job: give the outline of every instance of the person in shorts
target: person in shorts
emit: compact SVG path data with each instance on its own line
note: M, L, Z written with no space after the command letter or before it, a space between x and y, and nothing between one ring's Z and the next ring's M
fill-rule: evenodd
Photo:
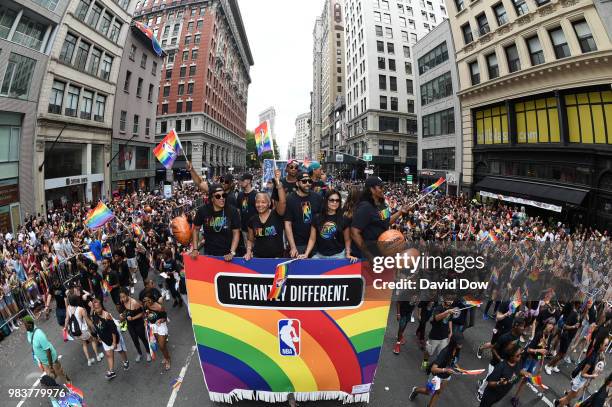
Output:
M439 352L447 346L452 333L452 318L454 313L458 312L457 308L452 308L452 300L446 298L441 304L433 308L431 319L431 329L426 343L422 367L426 369L430 358L435 359Z
M126 351L127 349L123 337L110 313L104 310L102 303L99 299L93 299L93 311L92 320L96 333L102 344L107 361L108 369L104 376L109 380L117 376L114 369L114 353L118 352L122 362L123 370L129 370L129 363Z
M55 347L49 342L45 333L39 328L35 326L33 318L27 314L22 320L26 328L27 338L32 347L32 351L35 358L42 366L45 373L55 379L58 378L62 378L65 383L71 383L71 379L64 371L57 354Z

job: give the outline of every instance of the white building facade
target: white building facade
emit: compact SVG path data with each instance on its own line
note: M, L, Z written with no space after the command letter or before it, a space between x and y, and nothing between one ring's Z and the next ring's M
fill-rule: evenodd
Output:
M299 160L302 160L307 157L309 146L309 141L310 129L309 122L311 113L309 112L297 116L295 122L295 134L294 138L295 156L290 158L295 158Z

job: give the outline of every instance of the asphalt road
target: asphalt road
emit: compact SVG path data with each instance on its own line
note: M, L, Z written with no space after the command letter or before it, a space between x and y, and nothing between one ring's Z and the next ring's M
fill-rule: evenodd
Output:
M76 386L83 390L88 406L171 407L209 407L226 405L210 402L198 362L190 321L185 309L169 308L170 347L172 360L172 369L168 372L162 371L159 360L150 363L134 361L136 352L127 332L124 337L128 347L128 356L131 361L130 369L124 372L121 367L116 369L117 377L110 382L105 379L106 364L104 360L88 368L80 344L73 342L63 343L60 331L53 315L48 321L38 320L38 326L44 330L62 358L61 362ZM427 406L428 397L421 396L411 403L408 399L412 386L426 384L426 374L419 370L422 354L416 347L414 333L417 324L409 324L406 332L407 342L400 355L394 355L391 350L395 340L397 325L395 318L391 314L385 338L385 342L370 399L370 406L382 407ZM22 327L0 343L0 406L22 407L49 406L51 402L42 398L9 398L9 388L35 388L41 373L32 361L30 348ZM439 400L437 406L478 406L475 396L478 376L454 376ZM551 405L552 400L562 394L569 386L569 374L573 367L562 363L562 372L551 376L543 374L543 382L550 387L542 399L538 398L535 391L525 387L520 399L523 406L542 406ZM492 322L482 320L479 311L477 325L465 332L466 340L460 362L462 367L470 369L486 368L488 361L486 357L480 360L475 357L475 350L478 344L490 338ZM298 404L305 407L324 407L341 406L342 402L311 402ZM239 407L269 406L262 402L243 401L233 404ZM172 384L183 372L184 378L178 390L173 389ZM603 375L589 387L596 391L605 376ZM509 396L498 405L510 406ZM609 362L606 367L606 376L610 371Z

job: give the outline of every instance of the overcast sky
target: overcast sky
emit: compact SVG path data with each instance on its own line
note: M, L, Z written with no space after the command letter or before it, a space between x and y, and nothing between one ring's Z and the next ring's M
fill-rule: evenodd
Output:
M281 154L285 156L288 143L295 133L295 117L310 110L310 93L312 86L312 33L316 17L320 15L325 0L238 0L254 61L254 65L250 72L252 82L249 88L248 105L247 128L253 130L258 124L258 114L271 105L276 109L275 131Z

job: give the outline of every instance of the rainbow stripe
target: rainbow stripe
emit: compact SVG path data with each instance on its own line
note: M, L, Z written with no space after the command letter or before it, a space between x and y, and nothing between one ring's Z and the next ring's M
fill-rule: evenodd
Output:
M138 225L134 223L131 224L133 232L135 236L141 239L144 238L144 233L141 227Z
M152 48L154 52L155 52L157 56L162 56L163 50L157 39L154 34L153 30L145 24L137 21L134 22L136 27L148 37L151 41Z
M95 263L96 263L97 260L95 256L92 252L84 252L86 253L81 253L83 256L84 257Z
M73 393L77 395L82 399L84 398L84 394L82 390L73 385L69 384L65 384L66 387Z
M494 233L490 232L489 232L488 236L490 241L493 242L497 242L498 240L497 236Z
M521 306L522 302L521 289L517 287L517 291L516 291L510 304L510 308L512 312L514 312Z
M279 259L253 259L247 262L239 258L228 263L219 258L200 256L196 261L185 255L186 280L193 327L202 369L211 399L218 401L231 396L242 398L257 391L256 398L264 394L294 392L313 400L327 396L359 400L358 396L368 396L353 393L354 386L372 384L386 329L390 301L369 299L354 309L309 310L259 309L244 307L225 307L216 301L216 279L220 273L241 274L247 276L270 275L269 270L278 265ZM291 267L291 277L308 276L314 278L361 275L361 263L352 264L344 260L296 261ZM301 350L299 356L289 357L280 355L278 324L279 319L298 319L301 325Z
M267 298L269 300L274 300L278 299L286 282L288 275L288 265L291 261L287 262L281 263L276 266L274 278L272 286Z
M481 300L478 300L470 296L464 296L464 300L465 304L474 307L479 307L481 306L482 302Z
M528 378L531 384L536 385L536 386L540 387L545 390L549 389L549 387L543 384L542 379L540 375L536 375L538 376L531 376Z
M106 257L107 258L112 257L112 253L110 247L110 246L106 245L108 246L104 246L101 251L102 257Z
M432 192L442 185L446 181L444 177L441 177L433 184L425 188L420 192L426 194L427 194Z
M273 151L270 126L269 121L264 121L255 129L254 134L257 151L258 156L262 155L265 151Z
M153 152L156 157L165 168L168 169L172 168L174 162L180 153L183 149L176 131L173 128L156 147Z
M103 278L102 283L103 296L107 296L110 294L111 290L111 288L107 280Z
M96 229L101 227L109 221L114 218L114 214L103 202L99 202L95 209L89 211L84 222L86 227L92 229Z

